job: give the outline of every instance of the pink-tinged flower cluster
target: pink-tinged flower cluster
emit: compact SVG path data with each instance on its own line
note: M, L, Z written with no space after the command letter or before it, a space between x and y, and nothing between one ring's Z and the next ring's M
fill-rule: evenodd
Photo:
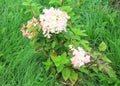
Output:
M43 10L44 14L42 15L40 15L40 20L43 32L44 36L49 38L53 35L50 34L54 33L57 34L63 31L66 31L66 25L67 27L66 23L67 25L67 20L71 18L67 15L67 13L62 11L58 9L54 9L52 6L50 9L45 9Z
M36 34L37 33L33 30L32 30L34 25L35 27L38 23L39 24L36 18L33 17L32 20L27 22L27 25L23 25L22 29L21 29L23 36L30 38L34 37Z
M78 49L74 49L72 46L72 45L69 46L70 48L73 52L74 57L71 58L71 63L72 63L74 67L81 67L81 66L86 64L90 62L90 56L86 54L88 53L83 49L84 48L78 47Z

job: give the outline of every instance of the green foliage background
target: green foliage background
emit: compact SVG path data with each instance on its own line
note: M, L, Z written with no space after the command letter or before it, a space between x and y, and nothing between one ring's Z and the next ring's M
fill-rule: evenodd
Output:
M39 53L34 53L33 47L29 44L29 39L22 37L22 35L20 31L20 29L23 23L27 22L28 20L32 18L32 14L29 13L31 12L25 12L30 8L23 5L21 4L26 0L0 0L0 86L54 86L52 85L59 86L63 86L55 80L56 76L51 73L45 72L45 70L43 66L42 61L46 59L39 57ZM114 0L86 0L85 2L80 4L80 8L75 10L77 15L80 15L80 17L76 22L76 24L80 24L81 25L81 29L86 29L88 36L86 39L90 41L91 45L95 49L97 49L98 45L103 41L107 44L108 47L106 52L105 52L108 57L112 60L111 64L114 69L115 70L118 77L120 79L120 50L120 14L119 7L112 8L112 1ZM84 82L83 81L84 86L88 85L91 86L109 86L108 83L103 83L99 81L99 84L92 79L88 81L83 80ZM48 5L48 0L31 0L35 3L41 4L43 6L49 7L52 5ZM41 9L45 7L41 7L39 11L43 11ZM72 6L76 6L74 3Z

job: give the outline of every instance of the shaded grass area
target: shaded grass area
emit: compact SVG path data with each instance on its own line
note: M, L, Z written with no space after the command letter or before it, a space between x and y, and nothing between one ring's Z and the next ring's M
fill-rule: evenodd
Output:
M45 59L41 57L40 58L38 53L34 53L33 48L29 43L29 39L22 37L20 30L21 25L22 27L23 22L25 22L31 18L32 16L28 14L24 14L24 10L22 4L23 0L0 0L0 19L1 17L0 24L0 86L53 86L53 85L57 86L61 86L55 79L56 77L46 72L41 62ZM87 0L89 1L81 5L80 10L79 8L78 14L80 14L80 20L77 21L84 26L82 28L87 30L88 35L87 39L91 42L91 46L93 46L95 50L96 49L100 42L103 41L108 45L108 48L106 52L107 56L112 60L112 65L118 75L119 79L120 77L120 71L119 73L120 67L119 65L120 61L120 34L120 15L119 17L120 12L116 11L110 10L111 8L108 6L107 1L95 0ZM92 85L91 86L95 85L94 82L88 83ZM39 3L39 0L35 0L38 1Z

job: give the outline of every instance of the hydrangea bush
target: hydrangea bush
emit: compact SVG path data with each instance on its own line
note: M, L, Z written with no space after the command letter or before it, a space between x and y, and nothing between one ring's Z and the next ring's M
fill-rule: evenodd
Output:
M46 58L46 61L42 63L46 66L45 67L46 71L52 72L54 69L55 73L53 74L57 74L57 78L56 79L64 84L73 85L77 83L82 80L82 77L87 80L93 77L97 77L102 79L105 80L103 76L107 77L107 80L105 81L110 81L108 80L111 76L113 78L111 79L117 80L115 72L109 65L111 62L106 56L104 53L107 47L105 43L103 42L99 45L98 50L99 51L96 51L92 48L90 47L89 43L84 37L88 35L85 32L85 30L81 30L79 27L79 25L76 25L74 24L75 18L73 17L77 15L75 15L70 12L68 13L63 10L62 7L58 8L50 7L50 8L46 9L48 8L43 9L43 15L42 12L39 16L39 18L35 18L35 15L30 21L29 20L25 26L24 24L21 30L21 31L24 37L25 37L29 38L31 42L35 47L35 51L40 53L42 58L43 57ZM101 76L98 76L98 74L101 74Z

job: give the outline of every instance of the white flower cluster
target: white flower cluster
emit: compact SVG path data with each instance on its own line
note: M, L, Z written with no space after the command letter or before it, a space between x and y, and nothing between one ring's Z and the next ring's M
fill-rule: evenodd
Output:
M66 24L68 19L70 19L70 18L67 14L67 13L62 11L58 9L54 9L52 6L50 9L45 9L43 10L44 14L42 15L40 15L40 24L41 24L44 36L49 38L53 35L50 34L54 33L57 34L63 31L66 31L66 27L67 25Z
M73 52L74 57L71 58L71 63L72 63L74 67L81 67L81 66L86 64L90 62L90 56L86 54L88 53L83 49L84 48L78 47L78 49L74 49L72 45L69 45L69 47Z

